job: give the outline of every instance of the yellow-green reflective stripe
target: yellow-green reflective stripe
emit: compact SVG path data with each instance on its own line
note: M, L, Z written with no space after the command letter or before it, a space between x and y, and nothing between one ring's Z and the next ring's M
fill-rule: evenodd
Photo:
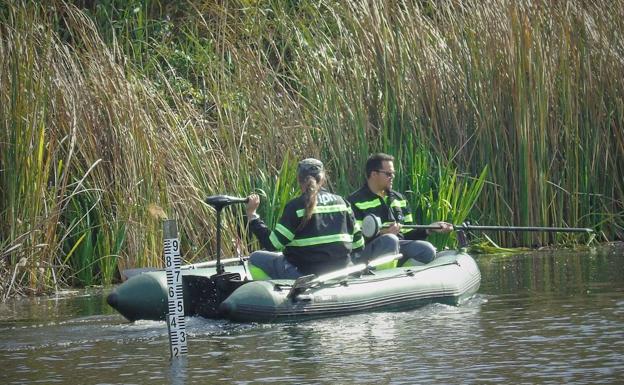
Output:
M307 246L337 242L353 242L353 237L349 234L334 234L336 235L331 235L315 237L300 239L296 239L291 242L288 246L296 246L300 247L303 246Z
M269 238L273 245L277 250L283 250L284 248L284 246L279 240L275 234L275 232L271 232Z
M271 279L271 278L265 271L260 268L250 264L249 267L249 271L251 275L253 280L267 280Z
M354 232L357 232L361 231L361 225L357 220L354 224Z
M396 222L391 221L389 222L384 222L382 225L382 227L388 227Z
M278 223L276 226L275 230L282 234L283 236L289 240L292 240L294 237L294 235L289 229L282 225Z
M356 202L355 205L357 207L361 210L364 210L380 206L381 204L380 200L378 199L374 199L374 200L363 202Z
M357 226L361 227L361 226L363 222L363 220L356 220L355 223Z
M393 207L399 208L406 207L407 205L407 201L405 200L395 200L394 202L393 200L390 206Z
M357 248L365 246L364 245L364 239L362 238L361 237L358 241L354 242L353 241L352 247L353 249L357 249Z
M409 214L404 217L404 222L412 222L413 220L412 214Z
M337 204L339 205L317 206L312 210L313 215L314 214L319 213L326 213L343 212L348 211L346 205L344 204ZM297 217L303 217L305 213L305 209L301 209L296 211Z

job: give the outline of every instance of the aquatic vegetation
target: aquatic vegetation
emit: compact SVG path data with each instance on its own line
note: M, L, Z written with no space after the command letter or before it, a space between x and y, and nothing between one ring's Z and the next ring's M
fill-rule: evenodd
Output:
M442 1L395 2L289 1L169 2L154 0L39 4L23 0L0 5L0 298L23 291L46 291L67 283L86 285L112 282L120 268L161 264L161 221L148 210L155 204L180 225L183 257L187 262L208 259L214 249L215 213L202 201L209 194L245 195L252 191L264 192L263 215L271 223L297 188L290 183L296 159L309 156L321 157L328 169L331 189L346 195L363 182L363 163L370 152L383 151L397 156L398 174L394 184L407 194L420 220L470 221L487 224L595 227L601 241L624 238L624 44L624 3L602 0L592 2ZM502 246L561 244L577 240L568 234L491 234L491 238ZM226 213L224 253L250 250L240 212ZM454 238L432 238L438 246L454 246Z

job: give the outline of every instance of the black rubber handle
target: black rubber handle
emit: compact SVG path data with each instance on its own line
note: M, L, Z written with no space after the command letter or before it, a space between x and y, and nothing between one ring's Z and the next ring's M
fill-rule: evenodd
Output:
M210 196L205 199L205 202L213 207L217 210L221 210L223 207L234 204L241 203L246 203L248 200L247 196L243 198L224 195L213 195L215 196Z

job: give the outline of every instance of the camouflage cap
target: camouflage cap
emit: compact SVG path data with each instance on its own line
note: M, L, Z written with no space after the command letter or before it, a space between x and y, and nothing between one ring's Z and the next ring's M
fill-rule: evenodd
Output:
M308 158L301 160L298 164L297 172L299 177L311 176L315 176L323 172L324 168L322 162L314 158Z

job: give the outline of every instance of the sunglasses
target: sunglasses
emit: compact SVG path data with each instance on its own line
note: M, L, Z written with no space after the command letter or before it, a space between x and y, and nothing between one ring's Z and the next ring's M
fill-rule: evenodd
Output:
M391 172L383 170L375 170L376 172L384 174L386 177L390 178L394 178L395 174L394 172Z

